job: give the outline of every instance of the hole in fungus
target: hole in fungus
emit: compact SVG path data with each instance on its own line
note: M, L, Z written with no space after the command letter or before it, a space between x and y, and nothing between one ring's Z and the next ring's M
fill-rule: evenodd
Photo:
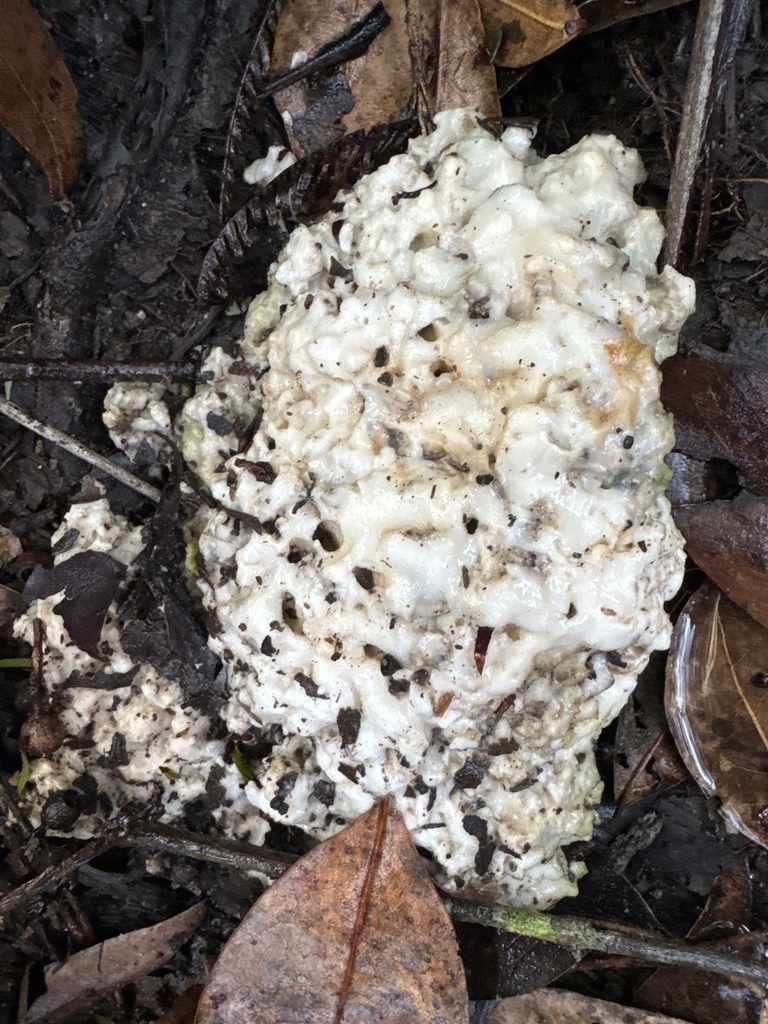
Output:
M468 534L473 535L476 531L479 525L478 521L475 517L471 517L465 520L465 529Z
M430 323L418 331L418 333L425 341L432 342L437 341L440 336L438 331L434 324Z
M363 650L366 657L379 661L385 656L385 652L377 646L370 644L365 644Z
M373 572L370 569L358 566L353 569L354 575L359 585L366 591L372 591L375 586L375 581Z
M417 252L427 247L435 245L437 241L437 235L433 232L419 232L413 238L409 246L410 251Z
M438 377L443 375L453 373L453 368L444 360L440 359L432 364L430 368L433 376Z
M570 602L568 610L566 616L567 619L573 619L577 614L577 609L574 603Z
M291 542L289 548L289 552L287 556L287 561L292 564L296 564L302 561L302 559L311 554L311 550L304 543Z
M282 602L282 614L285 625L296 635L303 635L303 625L297 609L296 600L292 594L288 593L284 595Z
M322 520L318 525L313 534L313 539L319 542L324 551L333 552L341 547L343 540L343 536L340 527L336 524L326 520Z
M383 346L376 349L374 356L374 366L378 368L387 365L389 358L389 354L387 348Z

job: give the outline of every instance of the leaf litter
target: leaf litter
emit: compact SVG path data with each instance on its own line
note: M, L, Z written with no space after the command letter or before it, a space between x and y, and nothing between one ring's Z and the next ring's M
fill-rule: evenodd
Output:
M320 844L283 875L253 906L226 945L211 974L200 1002L196 1024L236 1024L253 1019L262 1024L282 1024L286 1021L309 1024L371 1024L375 1021L400 1024L468 1024L467 992L453 927L398 811L385 799L340 833Z

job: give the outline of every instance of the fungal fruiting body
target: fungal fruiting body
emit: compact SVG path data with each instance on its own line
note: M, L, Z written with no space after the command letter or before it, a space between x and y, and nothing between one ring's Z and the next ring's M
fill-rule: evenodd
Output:
M443 885L477 886L513 904L548 904L573 891L580 865L568 865L562 846L589 835L601 787L592 753L595 737L623 706L651 652L667 646L671 630L663 606L680 585L684 553L664 493L673 425L659 403L659 362L674 351L680 326L693 307L693 284L670 268L655 269L663 233L657 214L634 203L633 188L644 178L639 156L609 136L589 136L563 154L537 158L527 129L510 128L496 139L467 110L438 114L436 129L339 197L331 212L314 225L297 227L247 316L245 336L236 354L214 350L204 368L210 379L186 405L182 419L184 456L220 506L201 510L192 525L199 551L198 593L218 624L210 643L227 668L229 693L224 715L230 734L260 736L273 745L243 789L254 813L327 837L387 793L393 794L417 844L432 853Z
M189 523L189 579L210 625L210 645L227 673L223 724L185 689L185 665L126 638L125 608L112 602L97 647L78 648L59 613L62 594L35 599L16 625L30 641L35 617L43 623L45 679L62 728L35 751L23 797L30 818L86 836L125 803L148 805L165 820L205 813L225 831L262 842L273 821L298 826L320 839L337 831L386 793L392 794L417 844L431 854L440 883L518 904L544 906L573 891L582 865L568 862L563 847L590 834L601 787L593 755L595 736L620 710L652 652L667 645L671 629L663 606L680 585L684 553L664 493L673 425L659 403L659 363L674 351L680 327L693 306L693 284L670 268L656 272L663 231L655 212L636 206L632 189L644 176L638 155L610 137L588 136L564 154L538 159L526 129L510 128L497 139L467 110L438 114L436 129L343 195L317 224L297 227L272 270L268 289L252 302L237 352L211 351L200 386L175 424L187 462L208 498ZM107 554L125 567L125 587L137 579L145 536L99 498L74 505L54 538L57 564L84 552ZM172 429L160 390L120 384L110 395L106 414L116 442L133 454L165 450L157 434Z

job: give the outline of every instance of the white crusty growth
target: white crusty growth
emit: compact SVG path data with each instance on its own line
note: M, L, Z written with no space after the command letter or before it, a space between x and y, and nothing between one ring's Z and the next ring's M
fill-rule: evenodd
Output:
M227 722L233 733L278 726L281 738L245 793L264 814L325 837L386 793L394 794L417 843L433 853L447 884L485 883L511 903L548 903L573 890L574 875L560 847L589 835L600 787L592 752L593 738L619 711L652 650L667 646L670 627L662 605L679 586L684 555L663 491L673 427L659 404L659 362L674 350L679 327L693 306L693 285L671 269L655 270L663 231L654 211L637 207L631 193L644 174L638 155L610 137L588 136L566 153L539 160L523 129L509 129L498 141L466 110L438 115L437 130L360 182L315 226L296 228L272 275L270 288L251 305L241 356L214 352L206 367L215 377L185 408L185 452L218 500L265 523L259 533L219 512L206 513L197 525L205 571L199 588L222 626L212 645L230 667Z

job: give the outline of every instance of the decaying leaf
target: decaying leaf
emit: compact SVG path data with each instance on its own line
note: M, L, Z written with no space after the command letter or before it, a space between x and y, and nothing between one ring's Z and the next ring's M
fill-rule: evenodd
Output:
M706 793L720 797L722 814L732 825L757 842L768 847L768 631L711 584L707 583L688 601L675 627L667 668L666 710L677 746L689 770Z
M461 107L472 107L486 117L500 117L501 110L495 74L485 44L482 20L477 0L444 0L440 8L440 37L438 66L436 111Z
M204 911L204 904L198 904L171 918L154 925L126 933L76 953L65 964L52 966L46 972L47 991L35 1001L24 1016L23 1024L54 1024L91 1007L103 997L169 962L184 943L194 934L202 919Z
M264 288L269 267L286 241L290 230L304 219L321 215L329 209L339 190L353 185L359 178L380 166L396 153L403 152L418 126L414 120L381 125L367 133L359 132L347 136L333 146L299 161L258 192L227 224L205 256L197 291L203 304L213 305L250 298Z
M503 1000L492 1014L489 1024L587 1024L675 1024L685 1024L680 1019L636 1009L571 992L552 989L541 989L532 993Z
M0 123L44 169L53 198L61 199L75 180L81 157L82 124L78 107L78 94L69 72L43 18L27 0L0 0L0 21L3 27L3 40L0 55Z
M656 968L641 984L634 994L634 1001L644 1009L683 1016L694 1024L709 1024L713 1020L721 1024L764 1024L768 1006L763 996L746 985L738 985L701 970L681 966ZM726 863L714 883L705 907L687 937L691 941L723 940L730 936L744 932L752 926L750 869L746 855Z
M681 507L675 510L675 521L686 540L686 548L690 556L729 597L747 611L768 629L768 500L743 492L731 501L717 501Z
M585 24L577 5L569 0L480 0L489 46L496 63L506 67L517 68L532 64L558 49L581 32Z
M404 0L390 0L384 5L373 0L342 0L326 7L321 18L317 18L315 0L288 0L281 11L271 57L272 75L285 74L293 65L298 51L311 61L324 51L336 52L338 57L325 67L276 93L275 98L279 110L287 119L292 148L298 157L329 145L349 131L368 130L378 124L397 119L405 114L411 92L410 62L408 56ZM364 53L354 52L354 59L338 58L344 51L344 43L369 22L376 31L366 41ZM382 10L388 25L379 31L385 21L376 15ZM311 38L305 29L308 24L312 25Z
M675 415L677 447L686 454L705 459L715 457L728 460L739 469L751 490L757 493L768 493L768 432L765 426L768 419L768 370L758 364L701 346L679 354L665 361L661 393L663 404Z
M117 595L124 570L122 565L105 553L90 551L75 554L50 570L37 566L28 580L23 593L23 600L27 604L36 599L41 599L63 592L64 596L53 610L62 617L65 626L75 644L93 657L99 658L98 645L105 616L110 605Z
M352 825L305 856L268 890L248 913L218 959L202 997L195 1024L235 1024L258 1020L260 1024L331 1024L372 1024L376 1021L397 1024L468 1024L468 999L452 926L399 813L384 802L371 809Z

